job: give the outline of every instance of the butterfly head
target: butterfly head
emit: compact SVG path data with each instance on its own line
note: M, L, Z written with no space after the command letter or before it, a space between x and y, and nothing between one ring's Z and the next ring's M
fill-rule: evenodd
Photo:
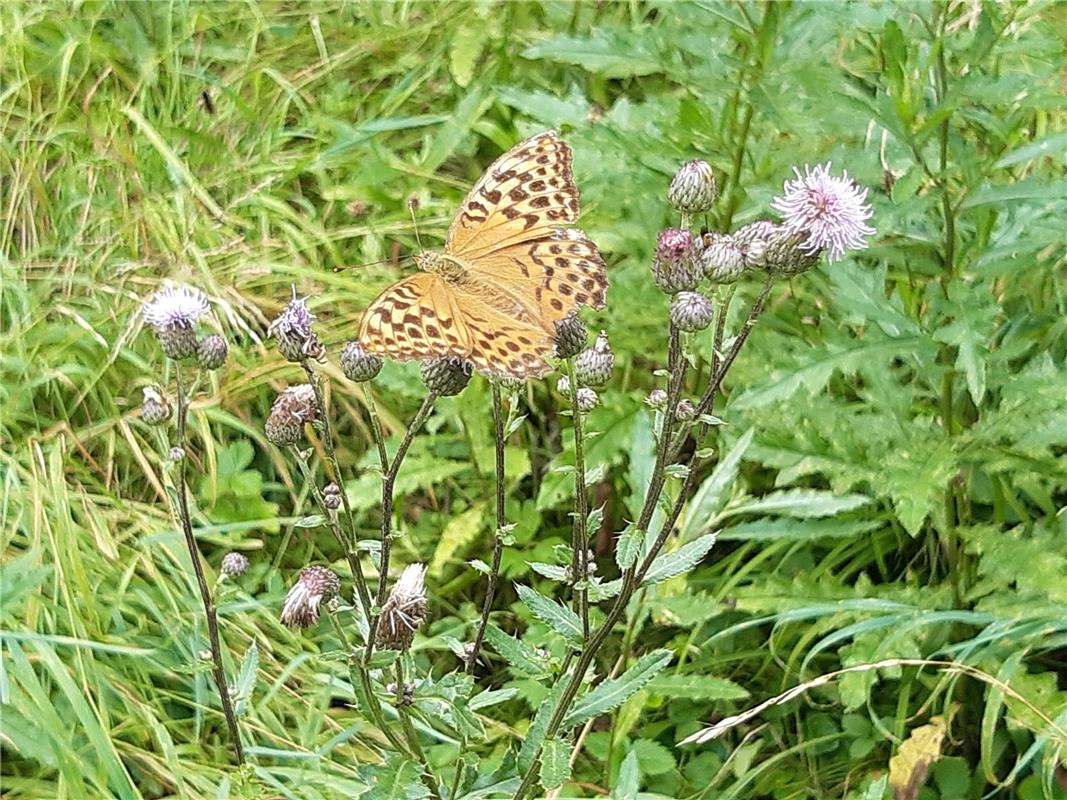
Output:
M424 251L415 256L416 263L420 269L437 275L448 283L456 284L464 282L466 270L462 264L449 256L438 253Z
M435 271L435 268L439 268L443 260L441 254L427 251L422 251L416 255L415 260L416 264L420 270L431 272Z

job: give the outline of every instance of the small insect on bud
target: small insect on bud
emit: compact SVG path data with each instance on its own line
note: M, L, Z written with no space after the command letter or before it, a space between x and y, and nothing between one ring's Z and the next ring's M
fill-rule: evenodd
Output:
M697 292L679 292L673 298L670 309L670 319L679 330L693 332L705 329L711 323L713 316L713 306L708 298Z
M606 332L601 331L592 347L579 354L574 363L574 373L579 386L598 388L608 384L614 364L614 356L610 348Z
M376 377L382 368L383 362L381 358L366 351L358 341L350 341L342 351L340 360L343 373L350 380L357 382L366 382Z
M456 357L449 356L424 360L421 365L421 376L424 383L429 390L439 396L451 396L459 394L468 384L471 376L471 363Z
M303 439L305 424L314 421L318 412L314 388L309 384L300 384L288 388L278 395L265 422L265 433L269 441L278 446L286 446L295 444Z
M699 256L699 270L704 278L715 284L728 284L737 281L745 270L745 260L743 251L731 236L712 232L704 234L701 240L703 247Z
M376 635L376 644L382 648L405 651L410 648L416 630L425 622L427 611L424 577L426 568L421 564L411 564L406 566L394 585L383 607Z
M328 511L336 511L342 504L341 488L335 483L331 482L324 487L322 492L323 498L323 503Z
M289 362L302 363L309 359L320 361L325 359L325 349L312 328L312 324L316 318L307 307L306 299L297 297L295 287L292 287L292 298L282 311L273 321L268 328L267 333L276 339L279 351Z
M565 396L569 397L570 395L571 384L568 376L564 375L559 378L556 385L557 392Z
M708 211L713 205L716 195L716 184L713 170L707 162L700 160L695 160L686 163L674 174L669 186L667 196L669 202L674 209L682 213L702 213Z
M196 353L198 365L203 369L212 370L218 369L225 363L228 352L228 345L222 336L213 334L204 337L198 341L197 355Z
M678 228L669 228L660 232L654 252L651 269L653 281L658 288L667 293L691 290L696 288L700 276L696 265L697 251L689 231Z
M154 426L163 424L171 418L173 410L166 398L159 390L151 386L147 386L142 388L143 396L141 407L141 418L146 424Z
M696 415L696 409L693 403L687 399L681 399L676 406L676 418L681 421L686 422L693 420Z
M585 347L587 339L587 331L585 325L573 310L568 316L555 322L555 354L561 358L570 358L581 352Z
M587 413L593 410L599 404L599 398L595 390L588 387L581 387L576 391L577 410L583 413Z
M661 410L666 406L668 396L666 390L657 388L650 391L645 399L645 403L654 409Z
M329 569L321 566L308 566L301 571L297 581L290 589L284 601L279 620L285 625L291 627L308 627L318 621L321 606L337 596L340 588L340 583L337 575Z
M198 341L194 328L195 323L210 310L206 295L199 290L184 286L177 287L169 286L158 291L142 305L142 317L153 329L166 356L175 360L184 360L197 355Z
M222 559L220 566L220 571L222 575L232 578L241 576L245 573L249 565L247 557L238 552L228 552Z

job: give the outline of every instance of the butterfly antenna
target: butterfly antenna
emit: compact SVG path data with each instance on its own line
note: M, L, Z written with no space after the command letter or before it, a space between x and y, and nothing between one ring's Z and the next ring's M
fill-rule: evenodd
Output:
M412 218L417 245L420 251L423 250L417 224L416 211L419 205L419 200L413 196L407 200L407 207Z

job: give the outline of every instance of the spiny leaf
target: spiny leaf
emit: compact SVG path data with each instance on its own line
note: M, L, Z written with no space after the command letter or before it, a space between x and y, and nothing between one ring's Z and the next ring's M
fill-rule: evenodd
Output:
M564 720L564 727L572 727L583 723L592 718L608 712L622 704L625 700L645 686L663 669L669 664L674 655L670 650L660 649L642 656L624 673L618 678L606 680L578 699Z
M540 774L540 785L546 790L556 789L563 785L570 776L570 769L569 758L570 750L567 744L561 739L557 737L545 740L541 755Z
M717 537L715 533L711 533L694 540L670 552L660 553L653 561L643 580L643 585L652 585L687 572L697 565L707 554L715 543Z
M580 645L582 640L582 624L580 618L570 609L544 596L527 586L516 584L516 590L520 598L536 617L566 639L571 645Z

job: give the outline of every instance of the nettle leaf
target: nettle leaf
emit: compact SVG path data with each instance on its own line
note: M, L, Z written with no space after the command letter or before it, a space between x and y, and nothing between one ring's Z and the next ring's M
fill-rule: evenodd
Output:
M719 462L712 473L700 486L687 506L685 521L682 526L680 537L683 542L688 542L706 530L726 503L728 494L736 479L741 460L752 441L754 429L750 428L738 440L729 451Z
M539 772L541 786L546 790L552 790L561 787L570 776L570 765L569 760L570 748L563 740L557 737L545 740L541 755L540 774Z
M237 716L243 716L247 709L254 688L259 661L257 644L253 641L244 655L235 684L235 696L234 709Z
M548 673L548 665L546 660L539 656L533 648L520 640L504 632L494 625L490 624L486 627L485 636L493 650L507 661L511 667L532 677L539 678Z
M643 581L643 585L652 585L690 571L703 559L714 545L717 537L715 533L711 533L694 540L671 552L660 553L653 561Z
M577 646L582 643L582 624L580 619L572 610L542 595L533 589L520 584L516 584L516 590L521 600L531 611L535 617L558 633L570 644Z
M571 727L580 725L592 718L607 713L622 704L625 700L648 684L654 677L668 665L673 658L673 654L670 650L660 649L642 656L618 678L606 680L588 692L577 700L564 720L564 727Z
M465 511L452 517L441 533L428 567L431 576L438 576L440 572L453 558L459 550L474 540L482 530L486 504L480 503Z
M647 688L649 692L668 697L701 700L738 700L748 698L749 692L744 688L731 680L706 675L687 674L683 675L670 675L658 676L648 683Z
M855 494L837 495L832 492L806 489L798 489L771 493L763 497L729 506L722 515L729 516L750 513L775 514L799 518L812 518L827 517L858 508L869 503L871 499L865 495Z

